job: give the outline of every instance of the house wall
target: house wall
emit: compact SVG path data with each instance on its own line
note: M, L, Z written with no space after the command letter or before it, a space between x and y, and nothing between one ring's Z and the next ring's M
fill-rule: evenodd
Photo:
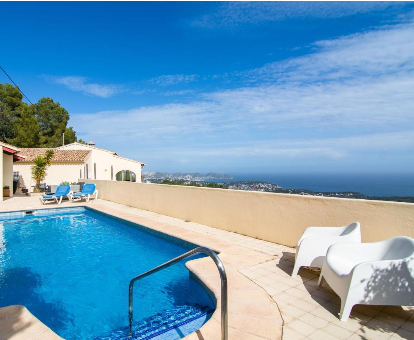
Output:
M41 182L50 185L57 185L64 181L74 182L78 182L78 178L80 177L80 169L83 175L83 163L72 164L58 163L53 163L47 170L47 174L45 180ZM14 171L19 171L20 175L20 186L24 186L32 191L36 183L32 177L31 172L31 168L35 163L14 163Z
M141 182L141 164L136 162L131 161L127 159L120 158L109 153L104 151L93 149L85 164L88 164L89 174L89 179L95 179L94 168L95 163L96 165L96 179L103 180L111 180L111 165L113 168L113 180L116 180L115 176L118 171L125 170L129 170L135 172L137 178L137 182Z
M122 170L128 170L132 171L136 174L137 182L141 182L141 171L142 173L141 163L114 155L110 152L102 150L82 144L69 144L58 148L61 149L91 150L90 156L86 159L85 164L88 164L88 175L87 177L83 170L83 178L95 179L94 164L96 164L96 179L103 180L111 180L111 165L113 168L113 180L115 180L116 173Z
M391 202L333 198L243 191L154 184L88 180L87 182L96 183L100 198L122 204L198 223L284 245L295 246L303 232L308 226L342 226L358 220L361 224L363 242L373 242L400 235L414 237L414 204Z
M3 189L2 191L3 185L3 175L4 171L3 170L3 157L0 157L0 202L3 201Z
M1 186L1 188L4 186L9 186L10 190L10 197L13 197L13 157L14 156L10 155L3 154L3 166L2 164L3 172L3 182Z
M78 182L78 179L84 181L87 177L85 173L86 168L86 164L88 165L89 179L94 179L94 164L96 164L96 178L100 180L111 180L111 164L113 167L113 180L115 180L116 172L123 170L129 170L134 171L137 177L137 182L141 182L141 164L114 156L107 152L99 150L92 150L92 151L84 163L71 164L69 163L53 163L47 170L47 174L45 179L43 182L49 185L57 185L64 181L74 182ZM20 162L14 164L14 171L19 171L20 175L20 185L32 190L35 185L35 181L32 179L31 168L35 163L18 163Z

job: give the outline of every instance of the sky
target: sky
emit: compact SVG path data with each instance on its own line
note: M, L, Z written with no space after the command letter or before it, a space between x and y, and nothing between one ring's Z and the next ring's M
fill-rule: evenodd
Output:
M67 109L78 137L124 156L147 163L143 171L246 173L414 173L414 3L396 2L63 2L0 2L2 40L0 46L0 64L33 103L42 97L51 97ZM0 83L9 81L0 73Z

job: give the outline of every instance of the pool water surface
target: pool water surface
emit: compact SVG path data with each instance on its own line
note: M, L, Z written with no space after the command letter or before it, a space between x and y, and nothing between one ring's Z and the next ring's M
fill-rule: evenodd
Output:
M77 208L37 210L34 215L0 214L0 307L16 304L26 305L30 312L63 338L70 340L90 339L128 325L128 283L134 277L197 246L156 232L143 227L88 209ZM138 322L152 315L182 306L196 306L202 308L214 308L213 303L204 289L195 281L191 279L188 271L182 262L137 282L134 291L134 320Z

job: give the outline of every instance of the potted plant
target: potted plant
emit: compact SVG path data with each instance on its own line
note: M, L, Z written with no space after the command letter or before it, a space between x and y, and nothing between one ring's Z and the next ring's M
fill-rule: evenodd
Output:
M52 150L47 150L45 154L45 157L39 156L37 156L34 160L35 165L31 167L32 177L35 180L36 184L34 191L35 192L39 193L40 191L41 182L45 179L46 175L46 171L47 169L51 164L54 153L54 151Z
M10 197L10 187L8 186L3 186L3 197Z

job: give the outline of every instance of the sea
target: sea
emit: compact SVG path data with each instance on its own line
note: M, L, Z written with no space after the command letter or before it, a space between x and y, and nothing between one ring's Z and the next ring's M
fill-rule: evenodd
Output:
M358 192L370 196L387 196L414 197L414 173L410 174L232 174L233 180L208 180L208 182L215 182L220 183L242 181L256 181L274 183L285 189L303 189L318 192Z

